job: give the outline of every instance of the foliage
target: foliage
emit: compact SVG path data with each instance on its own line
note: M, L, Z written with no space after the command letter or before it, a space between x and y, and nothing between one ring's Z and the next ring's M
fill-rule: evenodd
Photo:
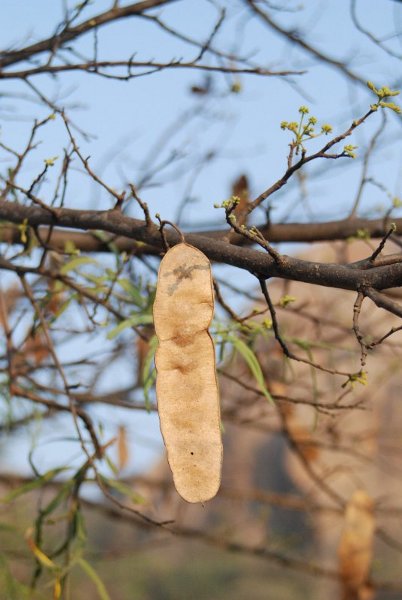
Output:
M197 585L208 597L235 598L238 584L244 596L266 597L266 579L273 597L295 597L311 575L311 592L323 597L320 581L340 584L356 597L379 590L401 590L388 558L402 546L389 522L401 513L400 503L375 496L377 469L393 479L393 454L400 450L395 416L380 417L385 398L391 412L400 375L402 202L399 177L400 109L394 74L400 72L397 18L393 36L381 28L392 0L381 0L371 11L372 32L360 20L359 2L350 0L350 19L340 7L337 25L330 5L322 8L323 27L316 13L321 4L246 0L207 2L88 0L53 2L38 34L12 42L0 53L1 102L0 175L0 389L1 429L8 439L2 451L20 457L22 447L30 446L25 456L0 472L1 502L9 521L0 523L6 542L0 546L0 582L9 598L119 598L118 593L144 598L194 597ZM210 485L220 458L220 433L226 445L223 484L215 501L190 508L177 497L163 467L141 467L141 443L155 425L155 353L159 371L158 392L165 435L171 424L161 404L179 408L167 446L177 480L172 451L187 452L186 433L203 431L203 457L218 450L191 482L189 499L205 500L200 481ZM327 555L333 556L355 497L366 497L371 528L362 577L350 584L344 564L323 562L310 529L309 514ZM199 276L188 275L182 296L166 292L163 311L157 297L164 285L161 257L184 252L184 246L206 259ZM135 531L128 553L139 547L138 571L132 585L104 566L108 543L121 524ZM166 544L172 537L204 544L195 563L186 562L186 550L173 549L168 561L158 548L156 563L144 557L146 544ZM182 364L171 367L172 352L155 336L154 315L158 332L175 322L174 338ZM338 39L344 27L359 36L350 61ZM195 411L202 380L210 385L211 409ZM277 578L272 565L295 572L295 585ZM329 514L336 524L338 540L329 540L325 520ZM178 282L188 266L179 261L169 267ZM295 241L311 244L302 257L289 248ZM387 550L372 556L373 531ZM216 361L221 391L221 425L214 374ZM210 329L217 357L207 331L213 310L212 285L215 293L215 317ZM257 559L270 563L268 579L256 564ZM184 335L188 318L201 328ZM186 377L172 377L188 363L192 365ZM395 490L387 479L382 494ZM81 101L93 108L83 115ZM125 135L111 141L117 128ZM314 242L327 242L317 251Z

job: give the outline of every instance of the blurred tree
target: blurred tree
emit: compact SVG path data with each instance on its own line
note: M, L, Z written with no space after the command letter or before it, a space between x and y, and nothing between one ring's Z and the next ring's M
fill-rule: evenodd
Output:
M6 446L21 450L21 436L32 443L25 461L0 473L7 536L0 547L0 567L6 598L90 598L77 572L89 577L99 598L225 597L216 562L203 564L207 596L187 582L170 597L158 577L150 578L149 587L131 590L107 572L109 592L94 566L93 551L101 558L180 538L263 560L297 574L297 582L313 577L314 589L284 580L273 588L274 597L399 598L402 542L392 524L400 517L400 379L402 254L400 110L397 100L402 53L400 49L402 8L399 2L309 2L255 0L179 2L174 0L53 2L40 1L32 14L5 3L3 24L21 25L20 38L0 51L1 184L0 199L0 397ZM205 253L213 264L216 312L211 330L217 349L225 443L223 482L218 497L205 508L188 506L179 499L163 463L141 476L128 476L133 460L131 439L141 438L141 427L131 432L132 412L148 412L150 427L156 410L152 305L160 257L182 238ZM137 534L127 546L113 539L111 522L104 528L88 512L131 525ZM365 543L359 543L361 523L353 503L357 496L370 507ZM238 598L267 596L263 577L260 588L252 576ZM64 443L60 451L45 443L53 430ZM303 256L288 255L294 242L309 244ZM332 115L331 124L311 114L313 102L321 114ZM236 576L222 561L222 582ZM355 547L364 554L363 565L352 555ZM35 32L24 39L21 22ZM85 118L78 112L85 103L91 107Z

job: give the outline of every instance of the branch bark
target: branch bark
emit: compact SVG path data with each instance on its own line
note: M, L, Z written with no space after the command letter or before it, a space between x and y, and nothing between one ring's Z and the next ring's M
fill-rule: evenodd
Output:
M186 240L206 254L210 260L247 270L261 278L276 277L330 287L358 291L365 287L380 290L402 285L402 263L396 263L370 268L360 268L356 265L325 264L284 256L284 260L279 263L275 261L266 253L249 248L236 246L218 238L199 233L190 233L185 236ZM160 231L156 225L147 226L144 221L125 216L119 210L101 211L80 210L64 208L55 209L51 212L40 206L27 206L0 200L0 219L20 224L24 222L32 227L47 226L56 226L69 229L88 230L100 230L147 244L160 252L163 247ZM177 232L168 230L165 234L169 244L174 245L181 240ZM0 259L0 268L9 268L9 262ZM24 268L15 266L16 271L24 272Z
M346 218L341 220L313 223L283 223L256 226L270 243L313 243L344 240L356 237L362 232L372 239L381 238L388 232L391 219ZM47 240L53 249L63 251L67 240L72 241L79 250L86 252L110 252L110 246L107 241L101 241L94 233L67 232L55 226L50 233L47 226L41 226L37 233L44 244ZM158 252L154 247L137 244L134 240L124 236L111 237L110 240L119 251L134 252L144 254L154 254ZM21 244L21 233L18 227L3 225L0 234L1 241L10 244ZM222 240L228 236L228 229L198 231L191 232L211 239ZM244 245L248 242L244 237L233 233L229 241L238 246ZM392 219L398 229L402 231L402 219ZM0 218L10 221L10 216L2 216L2 204L0 200ZM8 208L4 214L8 214Z
M53 51L67 42L69 42L94 29L109 23L132 16L138 15L147 10L176 1L177 0L146 0L122 7L114 7L71 28L66 28L59 34L50 37L15 51L4 52L0 61L0 68L4 68L27 59L31 59L42 52Z

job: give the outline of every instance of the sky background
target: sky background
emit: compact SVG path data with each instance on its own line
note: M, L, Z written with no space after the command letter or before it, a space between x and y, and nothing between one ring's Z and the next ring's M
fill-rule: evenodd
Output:
M289 78L248 76L214 76L212 94L206 99L190 94L190 87L204 84L206 75L199 71L171 70L122 82L79 73L67 73L56 79L40 74L31 83L69 110L73 120L91 136L89 140L77 133L77 142L94 170L111 186L121 190L129 181L140 186L141 195L149 204L152 214L159 212L163 218L176 219L183 198L191 198L182 215L182 227L221 226L224 218L212 205L229 197L232 182L243 172L249 177L253 196L264 190L284 172L290 134L279 129L281 120L297 120L299 105L306 104L321 123L332 123L336 134L348 126L353 119L363 115L375 98L366 87L349 83L335 68L316 64L308 54L290 45L255 19L249 20L241 2L228 2L228 22L216 39L216 46L243 54L253 53L254 60L274 70L307 70L306 74ZM351 24L348 1L333 0L277 3L296 12L272 12L272 16L288 30L301 25L307 39L333 58L347 61L351 70L379 85L402 86L401 62L380 51ZM351 205L359 182L361 159L312 164L306 171L308 199L303 199L297 179L288 184L274 199L273 221L340 218ZM124 59L136 52L135 60L180 58L192 60L198 51L158 31L154 24L138 17L102 27L98 37L99 59ZM2 0L0 7L0 37L3 48L28 44L51 34L62 15L63 3L56 0ZM69 429L66 418L60 417L50 425L34 424L28 437L24 432L3 441L4 468L28 471L27 451L39 437L35 456L43 471L53 465L66 452L72 461L79 452L75 444L64 441ZM140 472L158 457L162 446L156 415L101 407L92 410L113 433L122 422L128 426L132 459L127 472ZM2 81L0 95L1 140L19 150L27 139L33 119L46 117L50 110L37 105L34 95L22 81ZM389 113L372 171L391 196L402 196L401 118ZM402 40L394 32L402 29L402 4L388 0L359 0L356 5L362 24L387 40L390 48L402 54ZM181 0L163 9L163 19L178 29L204 42L218 16L212 2ZM28 184L42 168L44 159L61 155L68 139L60 117L41 130L41 144L29 160L24 175ZM67 206L106 209L113 205L112 199L84 175L78 164L70 181ZM388 195L368 186L360 214L372 216L391 204ZM378 114L347 141L363 149L382 120ZM117 380L124 385L130 361L112 368L102 382L102 390L111 389ZM246 287L254 286L254 280L246 274L217 268L220 273ZM82 17L87 18L111 6L111 1L95 0ZM93 35L86 35L76 46L82 53L91 54ZM51 191L55 179L51 175L41 191L44 198ZM242 87L239 94L229 92L234 82ZM141 216L136 206L129 206L129 215ZM7 166L7 155L0 153L0 167ZM296 250L288 245L280 249L289 252ZM319 146L319 140L311 142L311 149ZM104 331L98 341L106 344Z

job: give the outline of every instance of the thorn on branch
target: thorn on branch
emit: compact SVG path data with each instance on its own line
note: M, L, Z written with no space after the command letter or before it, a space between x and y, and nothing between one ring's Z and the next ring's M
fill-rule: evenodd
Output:
M372 263L374 263L375 259L377 258L384 248L387 241L390 236L396 232L397 228L395 224L396 223L392 223L390 227L390 228L381 241L378 247L373 253L368 260Z
M135 187L132 183L130 186L132 196L137 202L141 208L144 214L145 224L146 222L146 227L148 230L152 227L153 223L149 212L148 204L139 197Z

